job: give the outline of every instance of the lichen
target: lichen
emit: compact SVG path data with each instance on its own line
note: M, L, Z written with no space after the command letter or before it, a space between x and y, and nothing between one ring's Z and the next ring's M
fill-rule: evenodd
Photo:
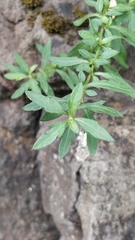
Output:
M27 7L33 7L31 8L35 7L40 6L42 1L43 0L22 0L23 4Z

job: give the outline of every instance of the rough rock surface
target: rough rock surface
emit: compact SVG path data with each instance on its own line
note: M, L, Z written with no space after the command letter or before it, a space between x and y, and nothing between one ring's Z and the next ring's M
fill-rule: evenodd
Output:
M116 141L113 143L109 143L101 142L98 150L94 158L90 158L85 141L85 136L82 132L80 134L77 145L73 146L71 152L64 159L60 160L57 154L58 143L54 143L52 146L47 148L46 153L43 149L39 151L38 158L41 162L41 166L40 170L43 201L44 208L47 212L52 214L55 222L62 235L62 239L67 240L73 239L78 240L82 239L85 240L112 240L110 239L121 240L135 239L135 170L135 128L134 126L135 114L134 105L129 108L121 110L125 116L123 119L118 118L114 119L110 117L103 116L100 121L102 125L108 127L110 132ZM45 131L44 125L40 129L40 133Z
M14 62L13 55L13 51L18 51L25 59L29 64L40 63L40 58L34 46L36 42L43 44L50 38L53 40L53 51L56 55L61 51L67 51L72 47L66 43L67 34L63 37L56 34L50 36L45 30L41 28L41 16L38 15L32 27L28 25L26 20L30 10L26 9L20 0L3 0L0 5L0 104L0 240L114 240L135 240L135 139L135 131L134 122L135 118L134 101L119 94L115 94L111 92L102 91L99 97L109 100L110 105L121 110L125 115L125 119L113 118L101 115L98 116L100 124L107 128L116 141L113 143L100 142L98 151L93 159L90 158L86 147L85 138L82 132L78 137L77 142L73 145L69 154L62 160L59 159L57 151L58 145L58 141L49 147L38 152L31 151L31 148L37 136L41 135L48 127L44 124L39 125L40 112L36 114L24 112L21 109L27 99L22 98L15 101L9 99L11 95L17 86L16 83L5 80L2 76L5 71L4 62L12 64ZM82 9L86 10L81 0L51 0L49 1L43 1L43 10L53 6L56 13L71 19L73 18L72 12L73 6L78 6ZM134 75L135 53L132 48L128 48L129 60L129 70L121 72L125 78L135 87ZM69 29L69 36L76 41L76 33ZM60 96L59 79L55 88Z

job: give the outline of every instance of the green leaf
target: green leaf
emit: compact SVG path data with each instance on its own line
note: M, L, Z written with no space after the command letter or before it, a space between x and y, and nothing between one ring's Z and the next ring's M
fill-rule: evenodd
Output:
M24 71L22 71L22 69L20 67L11 65L9 64L4 64L5 67L9 70L14 73L24 73Z
M87 119L95 120L96 122L96 120L92 114L88 109L84 109L84 118L89 118Z
M99 58L94 61L95 65L99 67L100 66L102 66L110 63L109 62L107 59Z
M71 49L67 55L67 57L75 57L79 55L79 49L84 48L85 49L86 48L87 49L88 48L84 43L80 41L76 46Z
M76 85L80 82L78 81L80 81L76 73L69 68L68 69L68 73L71 79L75 86Z
M113 9L109 9L109 10L106 14L106 16L112 16L110 17L114 16L118 16L122 14L122 13L117 11L112 8Z
M112 25L111 27L110 25L110 28L115 29L121 33L125 36L127 37L125 38L123 39L125 40L130 44L133 46L135 46L135 33L129 29L127 29L127 28L116 25Z
M82 30L78 31L78 32L81 38L82 37L84 39L91 39L91 38L95 40L96 38L90 31L86 30Z
M30 103L26 105L22 108L24 111L37 111L41 109L41 107L35 103L33 102Z
M16 80L17 81L27 78L28 76L23 73L8 73L4 74L4 77L8 79L9 80Z
M49 121L57 118L61 116L61 114L53 113L46 112L43 116L42 115L41 121Z
M67 127L63 135L62 136L61 142L60 142L58 151L59 151L60 158L63 158L68 152L70 148L71 144L71 143L74 139L75 136L71 129L68 127Z
M128 68L128 66L125 61L125 57L123 55L121 51L117 56L114 57L115 60L124 68Z
M90 133L93 136L98 139L101 139L107 141L114 141L114 140L108 132L95 121L90 119L82 118L75 118L75 122L76 120L86 133Z
M20 97L25 91L25 90L22 86L20 87L15 91L11 97L11 99L15 99Z
M65 71L61 70L56 70L56 72L64 79L62 80L66 80L65 81L70 88L71 89L75 88L74 87L74 84L71 78L70 77Z
M115 91L121 93L122 93L131 97L135 98L135 90L129 85L131 87L127 87L127 85L123 85L122 83L118 83L113 81L106 80L102 80L102 81L93 82L89 84L88 83L88 87L95 87L100 89L101 88L110 90Z
M28 91L29 85L29 83L27 82L25 83L24 83L12 94L11 99L15 99L20 97L27 89Z
M41 93L41 89L39 88L38 83L36 80L31 78L29 81L29 86L32 91L37 93Z
M67 124L66 121L62 121L64 122L59 122L51 126L53 127L45 133L46 134L41 135L37 141L35 143L32 149L36 149L34 150L39 149L45 147L49 145L56 140L56 138L63 134L64 130L65 132L66 124Z
M92 72L91 71L91 69L89 65L85 63L81 63L81 64L77 66L76 71L79 71L77 72L82 71L86 71L88 73Z
M95 7L95 1L91 0L83 0L87 3L86 4L92 7Z
M92 136L91 134L87 133L87 143L88 149L90 153L90 155L92 158L95 154L97 150L98 144L98 139Z
M84 63L88 63L88 61L80 58L74 57L50 57L50 61L51 61L56 64L60 66L64 66L62 67L67 66L65 67L77 65L84 62Z
M78 75L79 78L81 82L84 82L86 79L86 77L83 71L80 71Z
M73 89L73 90L71 94L71 95L70 99L68 103L69 115L72 116L73 116L77 109L80 103L83 93L83 86L81 82Z
M104 47L103 49L105 50L103 52L100 56L100 58L104 59L108 59L113 57L119 53L119 52L108 47Z
M35 43L37 44L35 44L38 51L42 54L43 52L44 47L42 45Z
M37 78L40 85L40 87L45 93L47 96L49 88L48 83L47 81L48 77L46 73L38 75L37 74Z
M96 13L90 13L88 14L83 17L79 19L74 21L73 23L75 26L79 26L83 24L86 20L92 17L98 16L97 17L100 15Z
M132 10L132 6L130 6L127 4L119 4L114 7L112 8L115 10L121 12L126 12Z
M122 36L120 32L115 29L109 28L111 29L109 29L112 35L115 36L116 36L116 35L120 37L118 39L114 39L111 43L111 47L116 50L120 52L121 51L121 47L123 43L122 42Z
M51 55L51 46L52 48L51 44L51 40L49 40L45 45L43 48L42 57L42 65L45 66L48 62Z
M91 31L94 35L96 32L98 38L99 35L99 28L102 24L102 23L101 19L97 18L93 18L90 22L90 25Z
M83 104L78 108L85 109L89 109L91 111L98 113L105 113L111 116L119 117L123 117L123 114L122 114L118 111L115 109L114 108L101 105L100 105L95 102L96 103L89 103Z
M78 50L81 56L87 59L91 59L93 56L93 54L92 54L88 51L85 49L80 49Z
M80 102L83 94L83 86L81 82L79 83L78 84L73 90L71 94L70 101L72 104L75 104Z
M26 94L30 100L34 102L38 105L44 109L48 112L53 113L57 113L61 114L64 113L62 106L56 101L57 100L53 98L55 97L48 97L44 96L41 94L29 91L26 91Z
M49 84L48 86L48 96L50 96L54 97L55 95L53 90L51 86Z
M29 72L30 74L35 71L35 70L38 66L38 64L34 64L36 65L31 66L29 70Z
M133 90L135 91L129 84L125 81L124 80L117 71L118 70L113 69L115 68L110 67L111 70L112 68L112 73L111 71L109 72L96 72L95 75L101 76L105 78L114 82L115 85L117 83L118 86L120 86L120 84L124 86L122 87L126 86L125 87L132 91ZM109 67L108 68L109 70Z
M98 38L96 39L92 38L94 39L90 38L88 39L83 39L82 41L84 44L89 46L90 47L96 47L98 44Z
M14 57L16 61L20 67L25 73L29 73L29 68L27 64L21 56L16 52L14 53Z
M89 96L94 97L92 96L97 96L97 95L96 91L92 90L86 90L86 94Z
M128 28L132 31L134 32L135 30L135 15L134 11L130 11L129 14L129 19Z
M95 5L96 9L98 12L102 12L103 8L103 0L97 0L96 4Z
M79 130L77 123L75 122L73 118L72 118L68 120L69 126L72 131L77 134L78 134Z
M119 39L122 37L120 36L108 36L110 37L106 37L102 39L101 44L106 44L111 42L112 40Z

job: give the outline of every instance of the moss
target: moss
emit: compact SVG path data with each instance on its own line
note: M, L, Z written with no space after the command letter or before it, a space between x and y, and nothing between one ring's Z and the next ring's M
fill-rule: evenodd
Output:
M67 30L67 21L64 17L60 16L54 14L54 15L51 14L50 16L46 15L42 18L41 24L44 29L49 33L58 33L62 35L66 32L64 31Z
M73 13L76 19L78 19L84 17L85 14L86 16L86 13L84 11L77 7L74 7L73 9ZM89 25L89 21L87 18L81 26L84 27L88 27ZM79 26L79 28L80 28L80 27Z
M29 12L27 16L27 22L29 26L33 27L34 25L35 20L37 16L37 14L33 12Z
M42 0L22 0L23 4L27 7L36 7L41 5Z
M73 13L76 19L81 18L85 15L85 12L80 9L81 8L75 7L73 9Z
M54 15L54 9L53 8L49 8L48 10L41 9L39 10L39 14L43 17L45 17Z

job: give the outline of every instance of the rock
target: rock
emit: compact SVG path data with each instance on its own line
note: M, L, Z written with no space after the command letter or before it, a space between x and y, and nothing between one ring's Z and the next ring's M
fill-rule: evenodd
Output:
M20 0L7 0L1 1L0 8L0 29L1 33L0 42L0 111L1 115L0 120L0 209L0 240L73 240L135 240L135 208L134 204L135 194L134 184L135 180L135 171L134 164L135 158L134 117L135 113L134 108L134 101L130 100L122 95L105 91L100 92L98 100L102 98L108 101L110 105L120 110L125 114L125 118L121 119L100 115L98 117L100 123L109 130L117 142L111 143L100 142L98 150L94 158L90 158L85 141L85 135L80 132L78 139L64 159L60 160L58 156L58 141L50 146L37 152L30 150L36 138L47 130L47 124L39 124L40 113L33 113L23 112L22 107L27 100L23 97L18 100L9 100L10 96L20 83L12 82L4 79L3 74L7 71L3 63L15 63L13 56L14 51L19 52L29 65L41 62L40 56L35 47L35 43L43 44L52 38L53 50L53 54L57 55L61 52L69 51L78 40L76 32L71 28L63 37L56 34L49 35L41 26L41 15L37 15L32 26L28 25L27 19L31 9L26 9ZM75 5L87 12L87 9L81 0L59 0L51 1L43 1L42 9L53 7L56 14L60 14L67 19L73 20L73 9ZM129 69L120 72L135 88L134 77L134 48L128 47ZM56 74L50 82L59 96L64 95L68 90L63 84Z
M72 149L70 153L64 159L60 160L58 156L58 142L54 143L45 150L39 150L38 158L41 162L40 172L41 178L41 184L43 199L43 205L45 210L53 216L56 224L62 235L62 239L66 240L73 239L77 240L82 239L81 233L83 235L83 240L101 240L99 239L109 240L113 239L118 240L130 239L134 240L135 233L134 230L135 214L134 216L135 208L134 202L135 196L135 191L134 187L135 179L135 169L134 165L135 159L135 151L134 147L135 139L134 124L133 126L135 110L134 111L134 106L124 110L125 118L121 119L121 118L114 119L110 117L108 122L108 116L102 116L101 124L109 128L110 132L116 141L113 143L100 142L99 148L94 158L90 158L86 145L84 136L84 141L82 141L83 135L80 135L78 142ZM40 127L40 134L46 131L46 127Z

